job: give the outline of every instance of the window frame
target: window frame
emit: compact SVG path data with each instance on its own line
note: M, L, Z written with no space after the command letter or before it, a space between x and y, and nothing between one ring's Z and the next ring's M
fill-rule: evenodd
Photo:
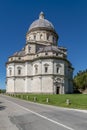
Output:
M57 71L55 72L60 73L60 69L57 65L56 70Z
M9 69L9 74L11 77L12 73L12 69Z
M20 75L21 75L21 72L22 68L21 67L17 67L17 74Z
M38 72L38 65L33 66L35 67L35 74L39 73Z
M12 68L10 66L9 70L9 74L11 77L12 73Z
M48 71L48 66L45 66L45 73L49 72Z
M45 63L47 64L44 64L44 72L47 73L48 72L48 68L49 64Z
M60 69L61 65L59 64L57 64L56 67L56 73L60 74Z

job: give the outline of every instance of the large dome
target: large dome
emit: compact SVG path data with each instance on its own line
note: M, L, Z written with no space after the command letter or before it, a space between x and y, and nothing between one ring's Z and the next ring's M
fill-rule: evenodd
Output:
M36 28L45 28L51 30L55 30L54 27L51 22L50 22L44 18L44 13L42 11L39 16L39 19L35 20L30 26L28 30L29 31Z

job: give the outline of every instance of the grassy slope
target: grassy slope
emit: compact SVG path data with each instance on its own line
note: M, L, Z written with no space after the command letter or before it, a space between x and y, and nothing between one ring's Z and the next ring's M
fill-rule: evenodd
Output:
M87 95L85 94L86 95L80 94L73 94L59 95L51 95L37 94L20 94L20 96L16 96L16 97L31 101L34 101L34 97L38 98L37 99L36 103L37 102L40 103L48 104L52 105L65 107L74 108L87 109ZM66 103L66 99L70 99L71 103L72 104L68 105ZM49 102L48 103L46 102L46 98L49 98Z

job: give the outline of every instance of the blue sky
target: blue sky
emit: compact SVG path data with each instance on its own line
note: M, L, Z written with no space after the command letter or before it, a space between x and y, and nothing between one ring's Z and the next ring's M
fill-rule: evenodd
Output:
M83 70L87 68L87 62L86 58L87 54L87 1L85 0L6 0L0 0L0 88L5 88L5 83L6 73L5 64L7 61L8 57L12 55L14 52L18 51L25 46L25 37L28 29L31 23L36 19L38 19L38 15L42 10L45 14L45 18L52 22L55 28L57 33L59 34L59 38L58 45L66 47L68 50L68 58L71 62L74 68L75 68L74 72L74 76L79 70Z

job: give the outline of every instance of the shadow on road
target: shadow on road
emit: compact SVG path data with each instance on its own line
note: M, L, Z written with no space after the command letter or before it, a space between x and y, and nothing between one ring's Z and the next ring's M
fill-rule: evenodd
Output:
M6 107L7 106L0 105L0 111L5 109ZM2 103L4 102L0 102L0 104Z
M5 109L7 107L5 106L1 106L0 104L0 111Z
M0 104L2 103L4 102L0 102Z

